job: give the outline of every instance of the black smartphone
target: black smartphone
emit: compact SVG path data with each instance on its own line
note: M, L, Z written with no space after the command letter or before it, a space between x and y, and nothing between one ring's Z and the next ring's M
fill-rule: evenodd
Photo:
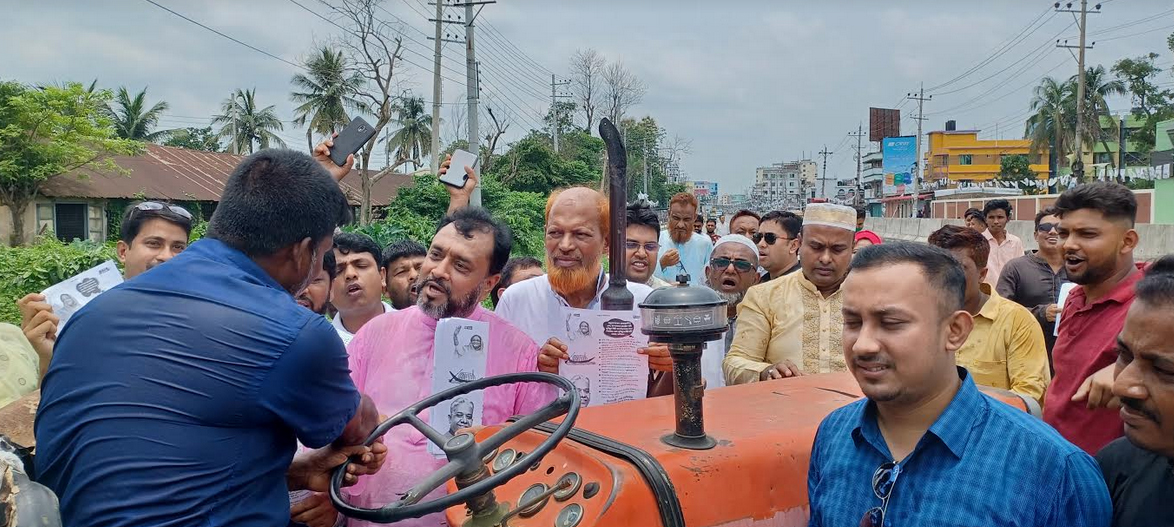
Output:
M356 153L377 133L373 127L360 117L355 117L339 135L334 138L330 156L332 161L339 166L343 166L346 162L348 156Z

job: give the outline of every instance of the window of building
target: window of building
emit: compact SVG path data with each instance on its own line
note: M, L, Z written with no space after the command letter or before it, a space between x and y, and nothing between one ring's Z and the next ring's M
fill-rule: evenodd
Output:
M1097 164L1112 163L1113 154L1111 153L1095 153L1093 157L1093 163Z
M973 161L972 155L968 154L963 154L958 156L958 165L971 165Z
M58 239L67 242L75 240L88 240L88 212L86 203L56 203L54 207L55 224L54 231Z

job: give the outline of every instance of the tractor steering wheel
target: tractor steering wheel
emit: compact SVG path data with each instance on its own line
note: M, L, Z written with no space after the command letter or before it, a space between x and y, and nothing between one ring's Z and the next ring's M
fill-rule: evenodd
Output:
M345 516L378 523L390 523L440 512L454 505L471 500L507 483L552 450L570 432L579 410L579 396L576 388L570 381L560 376L542 372L525 372L482 378L435 394L406 408L377 426L364 443L368 447L393 427L407 423L444 451L448 459L447 463L411 487L400 500L378 509L358 508L345 502L340 492L350 459L333 471L329 494L334 507ZM478 444L468 432L451 436L441 433L420 419L419 414L443 401L475 391L497 386L524 382L536 382L552 385L562 390L562 394L538 411L520 418ZM420 504L420 500L449 480L462 474L473 474L485 468L485 457L512 439L544 422L563 415L567 416L553 432L522 462L515 462L511 466L454 493Z

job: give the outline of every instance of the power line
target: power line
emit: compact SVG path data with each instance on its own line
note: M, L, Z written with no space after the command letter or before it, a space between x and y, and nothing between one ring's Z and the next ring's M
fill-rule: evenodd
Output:
M988 81L1021 63L1032 58L1041 59L1040 52L1046 49L1051 48L1045 55L1049 54L1057 48L1052 47L1052 39L1049 39L1042 44L1029 52L1021 58L1002 69L986 77L964 87L955 89L950 91L933 93L938 96L951 94L966 90ZM1016 75L1013 75L997 84L1004 83L1012 79ZM1067 30L1071 25L1058 32L1054 37Z
M962 79L998 58L1000 56L1010 50L1012 46L1026 38L1045 25L1055 16L1055 13L1041 24L1033 28L1038 21L1051 10L1051 5L1043 11L1017 34L1010 40L1005 42L994 50L990 56L954 78L944 83L929 88L930 91L934 91L954 83ZM1024 34L1030 29L1030 33Z
M215 29L201 23L173 10L158 3L153 0L143 0L186 21L250 49L291 66L303 70L302 66L271 53L244 42Z
M1106 38L1101 38L1096 41L1103 42L1116 40L1124 38L1130 38L1159 31L1166 31L1174 28L1174 25L1155 28L1145 31L1112 37Z
M551 73L543 73L544 68L538 68L532 65L526 63L526 59L517 53L511 50L509 44L504 43L490 32L486 30L485 35L487 39L487 44L491 44L496 52L512 64L517 66L520 71L536 80L541 79L545 82L545 77Z
M546 68L539 63L527 55L507 38L490 23L486 20L482 22L487 29L487 33L492 32L502 39L519 54L524 61L529 63L542 72L546 74L554 73Z

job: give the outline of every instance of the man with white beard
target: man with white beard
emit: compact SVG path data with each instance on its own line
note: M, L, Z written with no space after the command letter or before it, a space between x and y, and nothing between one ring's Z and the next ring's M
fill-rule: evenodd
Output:
M729 328L721 340L709 342L702 356L702 373L708 389L722 387L726 385L722 367L722 362L733 338L737 317L737 309L749 288L759 282L757 271L759 261L757 249L751 240L741 235L733 234L720 237L716 243L710 260L705 269L705 285L714 290L720 297L728 302L727 311Z

